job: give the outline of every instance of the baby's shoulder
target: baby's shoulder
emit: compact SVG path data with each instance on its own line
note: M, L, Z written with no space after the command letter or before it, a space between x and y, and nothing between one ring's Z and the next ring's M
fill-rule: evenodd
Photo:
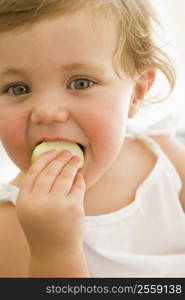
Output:
M185 182L185 144L179 139L175 137L165 136L151 136L152 139L159 144L159 145L163 151L168 157L173 164L179 174L181 178L182 182Z
M11 202L5 201L1 201L0 204L0 263L0 277L28 277L29 259L30 256L28 244L23 231L19 222L15 206Z
M182 182L182 187L180 195L180 199L183 207L185 211L185 143L180 140L179 138L162 135L160 136L151 136L152 140L156 141L163 151L168 157L174 166L180 177Z
M134 183L137 189L147 177L150 174L156 163L157 158L153 151L148 146L142 139L135 137L133 138L127 138L126 141L127 147L125 147L125 158L126 156L125 164L127 164L127 178L129 177L130 182ZM157 143L169 159L175 168L181 180L182 184L182 188L179 196L182 206L185 211L185 144L178 138L173 137L165 135L161 135L157 136L150 136L156 144ZM133 173L133 169L135 174L134 178L128 175Z

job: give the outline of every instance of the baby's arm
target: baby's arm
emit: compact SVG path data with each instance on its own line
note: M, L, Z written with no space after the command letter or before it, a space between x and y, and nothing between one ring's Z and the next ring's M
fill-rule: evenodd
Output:
M42 256L34 259L31 257L29 245L18 218L15 206L6 200L5 202L0 202L0 278L8 277L12 278L13 277L40 277L44 276L48 277L52 277L56 276L61 277L86 277L88 273L86 269L82 272L82 266L84 266L84 261L83 257L82 252L75 252L75 248L73 254L69 255L69 253L65 254L60 252L57 256L56 252L53 257L45 255L46 257Z
M177 171L181 179L182 183L182 187L180 195L180 199L182 206L185 212L185 145L184 143L180 141L180 139L168 136L164 136L160 135L162 136L151 136L160 146L167 155L169 159L170 159Z
M50 253L47 252L42 255L36 256L35 257L31 256L30 263L29 273L29 277L67 277L65 278L72 277L78 277L76 278L85 277L89 277L83 252L83 250L79 248L75 249L74 247L74 250L71 254L67 251L59 251L57 254L57 251Z
M30 252L28 243L24 233L18 219L16 209L12 203L8 201L0 201L0 277L29 277L29 268Z
M78 230L83 226L83 217L81 212L81 206L83 206L84 184L78 180L72 180L76 172L77 165L74 161L68 164L68 168L64 166L65 158L60 156L51 163L43 156L31 167L27 174L20 173L11 183L21 188L21 192L17 204L17 209L9 202L0 205L0 240L2 246L0 250L2 259L0 257L0 278L5 276L12 277L85 277L89 276L85 258L83 252L81 235ZM63 191L71 186L71 181L74 181L72 185L71 192L68 192L68 197L64 196L61 188L63 185ZM56 173L56 169L60 170L62 166L65 170L64 179L60 174ZM15 240L14 236L18 237L17 243ZM50 185L51 184L50 190L46 191ZM78 210L80 213L80 219L78 216ZM76 218L77 223L73 224ZM76 211L77 217L74 216Z
M55 153L46 153L36 160L24 176L20 188L20 192L17 199L16 207L19 220L27 238L31 254L29 276L32 277L88 277L88 271L82 245L83 244L84 218L84 212L83 203L85 188L85 183L81 175L77 173L79 162L78 157L73 157L65 152L58 155Z

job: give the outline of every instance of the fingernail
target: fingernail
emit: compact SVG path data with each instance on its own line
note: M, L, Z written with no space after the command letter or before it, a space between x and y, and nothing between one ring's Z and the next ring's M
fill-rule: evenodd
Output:
M78 162L80 161L80 157L78 156L74 156L77 163Z
M49 151L48 151L42 154L44 154L50 156L56 155L57 153L57 151L55 150L51 150Z
M70 157L72 156L72 153L70 151L66 150L62 151L60 154L61 156Z
M77 174L82 174L83 168L79 168L77 172Z

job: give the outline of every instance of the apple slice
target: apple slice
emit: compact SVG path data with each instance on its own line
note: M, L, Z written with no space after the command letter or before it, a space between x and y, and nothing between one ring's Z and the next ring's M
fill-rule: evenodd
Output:
M52 150L56 150L59 152L61 152L65 150L69 150L73 155L81 157L80 158L80 166L78 167L82 168L84 164L84 155L82 150L79 145L73 142L64 141L60 141L52 142L46 141L39 144L34 148L31 158L31 163L33 163L40 155L44 153Z

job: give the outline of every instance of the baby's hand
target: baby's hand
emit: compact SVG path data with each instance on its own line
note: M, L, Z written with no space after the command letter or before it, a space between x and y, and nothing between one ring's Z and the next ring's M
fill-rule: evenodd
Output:
M43 253L49 253L63 250L68 252L81 245L84 228L84 211L83 202L85 190L85 182L82 175L77 172L79 168L79 158L76 156L72 156L69 151L64 151L58 155L54 152L46 153L40 156L27 172L22 182L19 195L17 201L17 211L20 222L28 240L30 246L31 254L37 255Z

